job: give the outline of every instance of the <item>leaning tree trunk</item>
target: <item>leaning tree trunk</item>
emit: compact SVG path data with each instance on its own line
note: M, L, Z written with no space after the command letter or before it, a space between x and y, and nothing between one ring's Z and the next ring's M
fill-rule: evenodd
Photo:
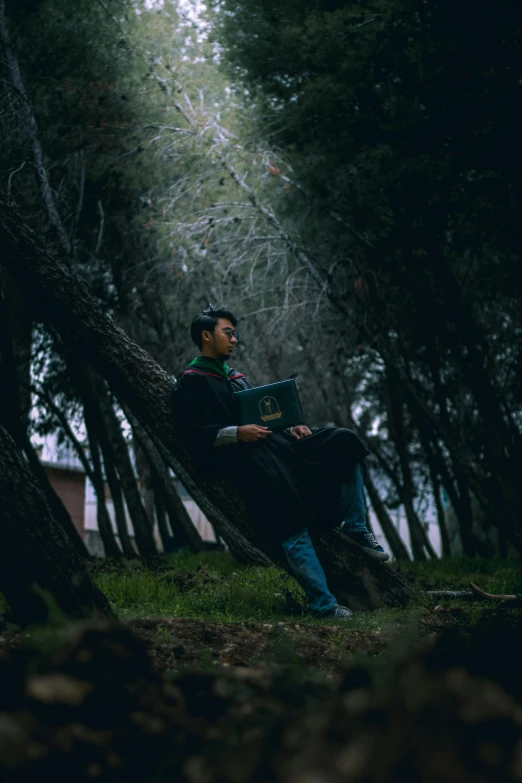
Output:
M196 481L193 475L181 464L158 438L147 429L147 433L151 438L166 464L170 467L189 493L191 497L208 519L215 531L223 540L234 557L243 565L268 566L273 565L273 560L253 544L228 519L211 501L209 495Z
M90 555L83 539L77 529L70 515L63 502L52 486L44 468L30 441L28 435L24 440L24 452L35 477L39 482L46 499L55 518L61 525L69 539L72 545L80 557L89 558Z
M34 316L55 328L72 350L76 351L104 377L118 396L180 462L192 477L196 474L173 426L170 403L173 380L156 363L148 353L134 343L101 309L83 281L77 278L59 260L42 237L38 236L23 219L10 199L0 196L0 255L3 263L17 279L26 299L34 309ZM356 548L342 541L336 533L320 536L317 542L326 575L339 600L351 606L374 607L386 603L402 605L415 595L414 589L398 574L380 562L359 554ZM255 541L252 529L245 516L243 504L229 486L221 482L204 482L197 478L197 484L229 520L241 530L250 541ZM268 555L282 557L279 547Z
M152 483L154 495L155 513L158 529L164 553L168 553L173 551L175 547L173 536L169 526L162 488L158 477L152 473Z
M107 508L105 494L105 483L103 473L98 440L95 427L86 409L85 410L85 421L91 455L92 465L92 479L97 501L96 507L97 511L97 520L98 528L106 557L120 558L122 554L117 542L114 534L110 517Z
M150 466L147 461L146 457L137 440L134 432L131 442L131 452L134 456L134 463L137 476L139 489L145 511L154 538L155 535L154 494L152 484L152 474Z
M100 437L99 442L102 454L105 472L113 504L117 531L125 558L134 559L137 554L132 543L128 530L126 514L122 491L117 473L114 464L113 456L108 443Z
M123 499L119 482L113 463L111 451L106 449L108 442L103 428L97 431L98 439L106 475L113 503L117 531L125 557L133 559L136 554L128 533ZM84 469L85 475L91 481L92 487L96 486L97 478L92 466L89 462L82 446L73 432L66 415L54 402L51 395L43 389L37 389L36 392L42 401L55 416L74 449Z
M104 595L93 584L82 561L53 515L42 491L30 470L25 459L4 427L0 426L0 586L15 622L23 626L44 620L54 603L67 617L86 617L95 610L110 613L109 605Z
M14 282L9 276L3 275L3 290L0 296L0 370L2 397L2 408L0 412L0 421L3 421L18 447L24 451L30 466L43 491L55 517L62 526L80 556L88 558L89 554L65 506L54 490L27 434L27 422L29 413L27 409L30 399L29 367L20 367L20 358L16 353L16 340L14 334L17 330L16 324L20 310L25 309L19 301L19 291L12 292ZM1 301L8 292L14 301Z
M133 430L135 436L145 456L149 463L157 484L161 489L165 505L176 544L182 547L188 547L191 551L196 552L204 550L205 546L200 534L189 515L181 498L175 488L173 478L169 475L169 470L153 443L127 406L123 406L124 412Z
M111 400L103 384L97 381L95 395L99 403L101 412L114 458L116 467L135 535L135 540L141 556L146 557L157 555L157 548L154 540L151 521L148 517L138 488L137 481L129 454L127 443L123 435L119 421L114 411Z

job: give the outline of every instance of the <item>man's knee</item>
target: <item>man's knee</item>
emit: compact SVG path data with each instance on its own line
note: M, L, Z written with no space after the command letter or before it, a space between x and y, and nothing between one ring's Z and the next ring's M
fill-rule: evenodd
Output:
M339 427L334 430L339 438L350 441L358 440L358 437L354 431L350 429L346 428L341 428Z
M347 428L336 428L333 432L332 437L331 446L339 455L350 454L355 450L358 450L360 442L358 437L355 432Z

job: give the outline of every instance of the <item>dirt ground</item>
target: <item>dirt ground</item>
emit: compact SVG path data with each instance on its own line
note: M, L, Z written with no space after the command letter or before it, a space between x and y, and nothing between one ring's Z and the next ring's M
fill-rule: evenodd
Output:
M519 636L498 617L472 633L452 632L424 640L416 651L383 661L387 639L333 626L301 628L296 623L264 628L148 618L122 625L108 621L72 622L47 649L40 639L39 651L20 649L20 638L12 635L8 654L0 660L0 780L12 783L107 781L113 783L252 783L465 783L515 783L522 780L522 689ZM331 668L329 676L314 676L311 668L294 664L305 660ZM190 671L185 665L195 661L195 655L183 649L199 650L207 670ZM358 661L349 653L363 648L370 654ZM340 658L347 654L351 661L341 670ZM329 657L339 647L339 659ZM269 665L271 653L278 663Z
M311 666L333 676L342 674L354 653L377 655L387 648L389 640L381 631L366 632L344 629L340 626L313 626L290 622L251 624L244 623L222 624L205 621L173 618L146 617L130 620L127 624L134 634L147 645L153 666L157 671L166 672L202 666L206 668L213 666L257 666L271 662L296 663Z
M420 641L433 639L441 632L450 630L468 632L466 612L460 607L437 606L430 610L426 610L415 626L405 629L391 626L384 630L365 631L346 628L341 625L312 625L295 621L268 623L218 623L205 620L165 617L141 617L127 620L123 623L145 646L152 667L159 675L194 670L214 671L221 668L248 667L262 668L293 665L309 667L330 678L335 679L342 677L348 666L361 656L372 658L386 656L388 649L412 647ZM3 624L0 617L0 656L6 657L10 651L23 647L32 638L14 627ZM491 615L502 617L504 613L497 611Z
M408 615L389 614L376 631L302 621L299 616L276 622L224 622L161 616L135 617L121 623L98 619L22 633L0 617L0 783L39 783L43 780L112 783L427 783L522 783L522 612L493 605L479 608L425 602ZM207 576L201 570L178 577L193 590Z

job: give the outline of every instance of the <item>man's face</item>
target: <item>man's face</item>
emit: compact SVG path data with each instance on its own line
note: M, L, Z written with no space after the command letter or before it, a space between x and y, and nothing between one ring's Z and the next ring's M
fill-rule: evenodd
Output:
M225 361L231 356L237 343L237 339L234 335L235 329L230 321L224 318L220 318L215 328L214 332L203 331L203 345L207 347L214 358L218 358Z

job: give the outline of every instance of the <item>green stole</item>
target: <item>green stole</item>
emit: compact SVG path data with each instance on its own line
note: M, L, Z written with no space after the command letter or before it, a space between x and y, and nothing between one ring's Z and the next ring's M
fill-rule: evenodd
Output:
M226 379L228 376L229 369L227 364L221 360L203 356L199 356L192 361L187 368L196 368L218 375Z

